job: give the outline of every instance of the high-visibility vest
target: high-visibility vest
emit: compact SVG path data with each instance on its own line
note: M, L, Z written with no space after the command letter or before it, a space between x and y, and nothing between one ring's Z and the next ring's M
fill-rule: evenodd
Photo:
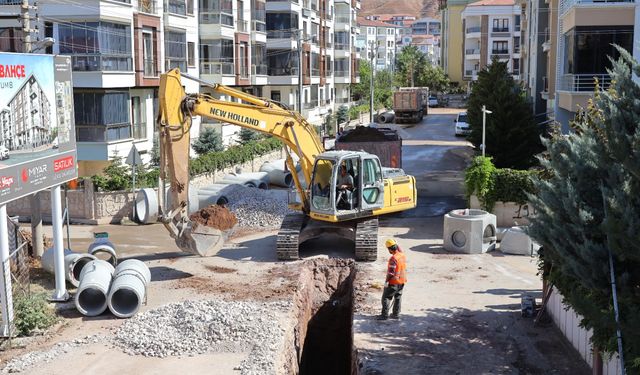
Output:
M390 258L388 262L388 277L387 277L389 284L394 285L399 285L407 283L406 270L406 258L403 252L398 249Z

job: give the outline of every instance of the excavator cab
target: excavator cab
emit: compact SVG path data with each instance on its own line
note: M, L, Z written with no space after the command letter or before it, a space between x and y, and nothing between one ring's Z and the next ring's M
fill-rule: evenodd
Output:
M311 198L311 216L324 221L331 221L335 222L371 216L371 210L384 207L384 184L380 162L377 156L363 152L341 151L330 151L319 155L315 161L310 192Z

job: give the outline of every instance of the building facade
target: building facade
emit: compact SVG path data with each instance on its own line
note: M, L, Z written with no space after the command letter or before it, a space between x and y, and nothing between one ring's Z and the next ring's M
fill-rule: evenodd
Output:
M619 55L613 44L620 46L630 52L636 60L640 58L640 46L634 37L640 34L640 4L630 1L612 1L602 2L590 0L560 0L558 4L557 37L556 44L557 56L556 61L555 106L554 110L555 120L561 124L564 131L568 131L570 122L574 117L579 107L586 107L588 99L593 97L597 79L602 89L606 89L611 81L606 69L611 67L609 57L616 59Z
M462 13L467 5L475 1L473 0L438 0L441 13L441 56L440 63L452 83L463 85L463 58L464 54L463 45L464 34L462 22Z
M397 36L401 27L393 24L376 20L371 20L359 17L358 22L360 30L360 34L358 37L358 46L363 50L363 57L370 61L373 53L373 65L377 71L386 69L393 70L397 52Z
M511 0L482 0L467 5L461 15L464 32L463 46L464 60L461 73L464 81L472 81L477 79L478 72L490 64L493 59L506 63L510 72L516 80L520 80L521 64L521 8Z

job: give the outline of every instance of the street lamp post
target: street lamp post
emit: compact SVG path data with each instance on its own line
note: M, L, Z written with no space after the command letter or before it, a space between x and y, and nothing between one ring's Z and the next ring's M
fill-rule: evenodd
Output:
M486 142L486 114L490 114L493 112L489 110L487 110L485 105L483 105L482 108L483 115L482 132L482 154L483 158L485 156Z

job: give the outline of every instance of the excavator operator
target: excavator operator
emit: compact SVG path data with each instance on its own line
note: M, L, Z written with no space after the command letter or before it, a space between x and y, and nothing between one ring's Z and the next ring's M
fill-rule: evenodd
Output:
M336 207L344 205L346 206L350 206L349 202L351 202L351 195L354 183L353 177L347 172L347 167L345 164L341 164L340 169L340 173L337 179L337 190Z

